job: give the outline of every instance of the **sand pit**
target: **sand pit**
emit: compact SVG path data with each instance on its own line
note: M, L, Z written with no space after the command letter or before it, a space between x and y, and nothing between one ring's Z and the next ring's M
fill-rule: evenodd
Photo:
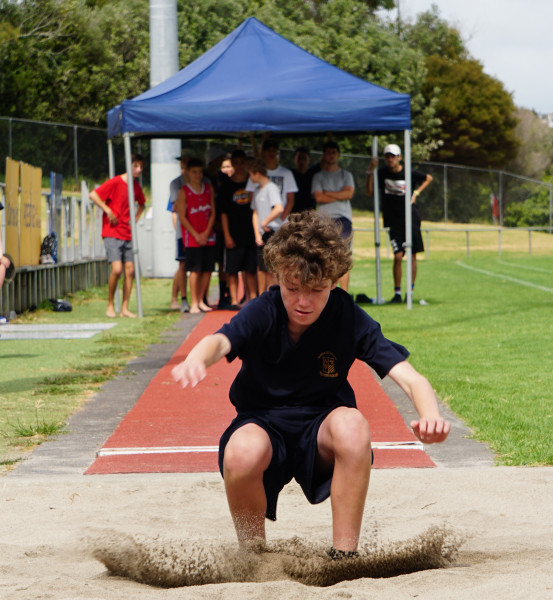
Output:
M553 599L553 548L551 498L553 469L489 468L388 470L373 473L363 528L363 549L358 567L335 566L323 555L330 542L330 503L311 507L297 486L287 486L279 504L277 523L267 523L268 543L245 556L238 554L220 476L214 474L168 475L29 477L10 475L0 479L0 599L98 600L175 599L197 600L274 599L300 600L361 599L397 600L402 598L445 599ZM185 581L184 563L194 580ZM118 565L135 571L118 571Z
M110 573L159 587L179 587L203 585L214 583L237 583L291 580L313 586L327 587L343 581L365 578L391 577L423 570L451 566L463 539L448 528L431 528L414 538L386 545L375 541L361 546L358 556L352 559L336 561L331 559L327 552L329 547L295 538L269 543L258 540L245 547L190 544L183 540L169 540L109 532L88 541L92 556L104 564Z

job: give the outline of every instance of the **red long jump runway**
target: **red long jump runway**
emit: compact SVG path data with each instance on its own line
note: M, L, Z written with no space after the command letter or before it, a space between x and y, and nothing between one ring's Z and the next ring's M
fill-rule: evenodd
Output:
M209 368L206 378L196 387L183 389L175 383L171 375L172 367L183 360L195 344L206 335L219 329L234 314L227 311L214 311L205 315L166 365L156 374L135 405L127 414L99 452L97 459L84 474L213 472L218 470L217 459L217 448L220 436L235 415L235 410L228 398L229 387L240 367L239 359L230 364L223 360ZM422 445L407 426L395 406L376 381L366 364L356 361L350 372L349 380L355 390L359 407L370 423L375 460L373 468L432 467L436 466L425 452Z

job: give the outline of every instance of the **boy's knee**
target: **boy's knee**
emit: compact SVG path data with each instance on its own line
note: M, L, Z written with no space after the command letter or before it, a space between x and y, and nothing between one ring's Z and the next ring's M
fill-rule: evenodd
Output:
M225 448L223 464L225 473L237 476L241 476L258 473L263 473L268 467L272 457L272 448L269 437L260 427L259 432L255 431L245 431L237 430L231 437Z
M118 261L116 262L112 262L111 265L111 274L114 276L119 277L122 273L122 263Z
M370 429L367 421L361 413L361 412L355 409L344 409L337 414L331 429L335 454L347 454L358 453L365 454L371 447Z

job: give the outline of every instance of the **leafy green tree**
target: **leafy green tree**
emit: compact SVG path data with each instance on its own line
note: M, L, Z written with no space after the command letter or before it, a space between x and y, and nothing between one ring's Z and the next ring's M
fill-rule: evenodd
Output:
M518 122L515 129L515 134L520 143L516 155L508 165L506 170L532 178L539 179L552 172L553 166L553 130L533 111L527 109L519 108L517 112L517 118Z
M402 36L409 45L425 53L427 72L422 92L427 102L435 101L436 116L442 122L441 133L442 140L432 154L433 160L488 167L504 167L516 154L518 143L514 130L517 122L514 103L500 81L484 73L481 63L471 57L458 31L441 18L435 4L431 9L419 15L414 23L403 27Z
M508 227L545 227L549 226L550 204L550 191L548 186L542 186L539 191L520 203L512 202L507 205L503 221L504 225ZM551 184L551 177L546 177L544 181Z
M149 65L148 46L148 6L141 0L115 0L90 6L85 0L24 0L18 3L1 0L0 8L0 114L26 118L87 124L104 124L107 109L147 86Z

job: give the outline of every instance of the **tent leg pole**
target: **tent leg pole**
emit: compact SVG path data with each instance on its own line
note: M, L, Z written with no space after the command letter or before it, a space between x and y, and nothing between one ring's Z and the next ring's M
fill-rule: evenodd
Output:
M132 170L131 140L128 133L124 135L124 141L126 165L128 192L128 197L130 216L130 220L132 239L132 247L134 267L134 272L137 297L138 315L141 319L143 315L140 278L140 269L137 242L137 235L136 216L134 190L134 182Z
M380 236L380 205L378 179L377 173L378 171L378 167L373 176L374 213L375 260L376 284L376 304L383 304L384 302L382 294L381 273L380 248L381 243ZM373 136L372 141L372 158L378 158L378 140L377 136Z
M411 175L411 139L409 130L405 130L404 134L405 158L405 173L406 177L405 184L405 232L406 262L406 287L407 309L412 309L412 285L413 281L412 262L412 224L411 201L412 194L411 191L412 186Z

